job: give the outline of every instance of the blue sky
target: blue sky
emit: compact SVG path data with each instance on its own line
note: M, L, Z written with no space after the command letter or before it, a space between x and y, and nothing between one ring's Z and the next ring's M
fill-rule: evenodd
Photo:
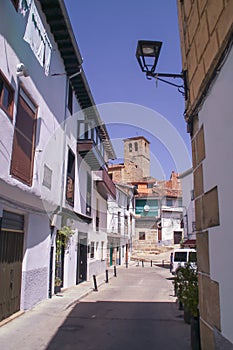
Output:
M180 73L182 69L181 60L176 1L172 0L120 0L116 1L106 0L95 1L91 0L65 0L68 12L83 60L83 67L93 96L96 104L101 111L100 115L106 124L117 154L119 158L123 156L123 144L122 139L142 135L148 138L151 143L152 175L158 178L164 177L168 179L172 170L180 172L186 170L191 164L190 157L190 138L186 131L186 124L183 117L184 107L184 98L175 88L161 82L156 84L155 80L148 81L140 69L135 56L137 40L158 40L163 42L157 68L158 72ZM107 112L111 104L115 112L108 120ZM186 149L187 157L181 149L182 141ZM140 113L135 112L135 119L133 115L136 104ZM149 108L153 111L148 118L147 112ZM177 129L175 133L170 132L173 128ZM172 141L164 134L169 134ZM183 158L183 163L177 158ZM122 114L118 119L117 113Z

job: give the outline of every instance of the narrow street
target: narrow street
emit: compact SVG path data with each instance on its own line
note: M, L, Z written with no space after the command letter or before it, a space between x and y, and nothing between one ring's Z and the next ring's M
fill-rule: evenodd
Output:
M48 317L49 310L44 316L39 314L35 317L35 311L26 312L28 328L25 323L23 316L0 328L0 348L4 350L12 349L23 350L38 350L73 349L86 350L109 349L113 350L122 349L168 349L172 346L174 350L190 350L190 327L183 322L182 313L178 309L173 292L173 287L169 270L155 266L150 267L148 262L144 268L140 266L131 266L127 269L123 267L117 269L117 277L112 277L107 284L103 284L97 292L93 292L65 311L59 311Z
M170 280L166 280L168 273L161 268L139 267L120 270L117 278L112 279L109 286L102 288L100 292L91 294L78 304L74 308L58 331L47 348L49 350L60 349L77 349L83 350L110 349L115 350L120 349L167 349L171 347L174 349L189 349L189 326L186 327L174 302L173 291Z

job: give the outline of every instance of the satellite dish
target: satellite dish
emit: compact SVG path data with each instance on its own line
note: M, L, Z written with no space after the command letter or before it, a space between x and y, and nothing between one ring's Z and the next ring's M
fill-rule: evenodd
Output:
M149 205L145 205L144 207L144 211L148 212L150 210L150 206Z

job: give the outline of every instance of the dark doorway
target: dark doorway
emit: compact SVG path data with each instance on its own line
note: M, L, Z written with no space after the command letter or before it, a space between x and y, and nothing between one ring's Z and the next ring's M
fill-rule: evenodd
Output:
M179 244L181 242L182 238L182 231L174 231L174 244Z
M87 277L87 234L85 233L79 233L78 243L77 258L77 269L76 280L76 284L78 284L84 281L86 281Z
M5 211L3 213L2 224L0 228L0 321L20 310L21 283L22 271L23 250L24 236L24 217L25 216Z
M65 248L65 239L64 235L63 235L57 231L56 240L56 250L55 269L55 287L63 287L64 273L64 268Z
M113 248L114 247L110 246L110 266L114 265L113 264Z

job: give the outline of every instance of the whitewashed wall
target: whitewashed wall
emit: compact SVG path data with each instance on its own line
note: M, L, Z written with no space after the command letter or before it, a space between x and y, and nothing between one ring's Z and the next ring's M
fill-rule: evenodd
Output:
M220 294L221 326L222 334L233 343L233 334L232 330L233 316L233 305L232 301L233 289L232 269L233 263L232 249L233 245L232 222L232 210L233 188L232 184L233 174L233 120L232 116L233 110L233 100L232 96L233 86L233 49L230 53L209 93L203 106L199 114L200 126L204 124L204 130L206 158L203 163L204 187L204 193L217 185L218 190L220 225L209 229L210 269L211 278L219 282Z
M196 237L195 233L193 231L193 227L192 223L195 222L195 215L194 200L192 200L192 195L191 191L193 190L193 174L191 170L186 172L188 174L185 174L181 175L182 189L183 210L184 226L184 236L187 238L191 239L195 239Z
M44 211L51 211L59 205L65 203L61 201L62 185L67 180L62 178L63 165L63 156L67 163L68 145L76 153L77 117L71 120L67 128L68 136L63 139L62 129L58 129L64 119L70 116L65 108L66 88L66 79L63 61L47 25L43 14L40 10L39 3L37 7L53 48L51 58L50 75L46 76L43 69L35 57L28 43L23 40L27 17L23 17L20 12L17 13L11 1L3 0L1 4L0 23L0 69L15 89L13 121L12 123L2 109L0 109L0 186L1 196L7 199L8 207L3 200L0 206L4 209L16 211L24 215L26 220L25 229L24 251L21 296L21 309L28 309L41 300L48 297L49 270L49 257L51 244L49 216ZM19 88L21 83L38 106L35 154L32 186L30 187L11 177L10 170L11 154ZM75 284L77 256L76 252L77 240L75 235L65 257L65 277L64 284L68 286ZM45 163L52 171L51 189L43 185L44 168ZM16 77L16 66L22 61L29 73L28 77ZM74 99L74 112L81 111L78 102ZM77 176L76 192L79 185ZM56 72L57 76L50 76ZM80 196L76 193L76 197Z

